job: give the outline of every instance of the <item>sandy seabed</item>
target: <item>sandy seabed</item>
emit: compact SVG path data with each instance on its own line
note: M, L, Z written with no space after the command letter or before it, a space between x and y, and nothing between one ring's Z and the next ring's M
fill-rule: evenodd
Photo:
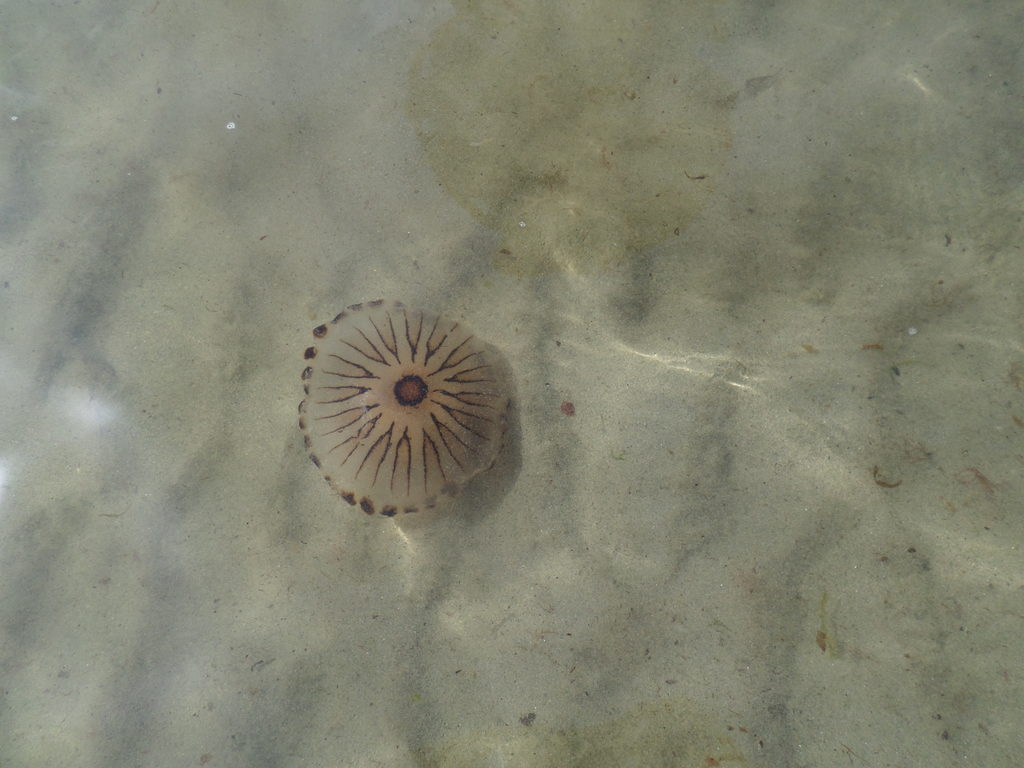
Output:
M0 389L0 763L5 766L846 765L1010 766L1021 750L1021 484L1024 443L1021 234L1022 147L1017 4L903 3L854 8L839 2L726 3L582 2L147 4L89 0L72 4L11 4L0 27ZM509 361L515 397L506 441L495 467L475 478L444 515L390 520L367 516L335 497L306 456L297 413L310 330L351 304L381 298L427 307L471 326Z

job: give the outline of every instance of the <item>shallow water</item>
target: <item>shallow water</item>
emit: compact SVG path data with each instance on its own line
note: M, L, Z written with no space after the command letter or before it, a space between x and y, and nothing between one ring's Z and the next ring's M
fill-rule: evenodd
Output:
M1022 123L1017 5L784 3L541 2L146 4L89 1L7 6L0 30L0 388L0 765L388 765L1010 765L1021 749L1021 468L1024 461L1024 350L1021 345ZM310 330L352 303L390 297L466 322L508 358L516 397L506 445L494 468L476 478L446 513L426 519L368 517L334 496L306 455L296 420Z

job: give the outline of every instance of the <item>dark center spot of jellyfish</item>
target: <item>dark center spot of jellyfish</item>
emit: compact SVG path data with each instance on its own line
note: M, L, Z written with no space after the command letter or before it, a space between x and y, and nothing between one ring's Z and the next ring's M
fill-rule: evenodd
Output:
M403 406L417 406L424 400L428 391L428 387L420 376L408 375L397 381L394 387L394 392L397 402Z

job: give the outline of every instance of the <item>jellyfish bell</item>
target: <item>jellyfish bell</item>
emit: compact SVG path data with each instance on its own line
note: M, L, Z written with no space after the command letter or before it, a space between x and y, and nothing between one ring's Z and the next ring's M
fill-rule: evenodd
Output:
M440 508L475 476L493 465L501 447L506 429L510 387L500 355L463 325L425 310L408 308L399 302L376 301L350 306L331 321L312 330L315 343L305 351L306 366L302 374L306 396L299 407L299 421L310 457L338 496L367 513L391 516Z

